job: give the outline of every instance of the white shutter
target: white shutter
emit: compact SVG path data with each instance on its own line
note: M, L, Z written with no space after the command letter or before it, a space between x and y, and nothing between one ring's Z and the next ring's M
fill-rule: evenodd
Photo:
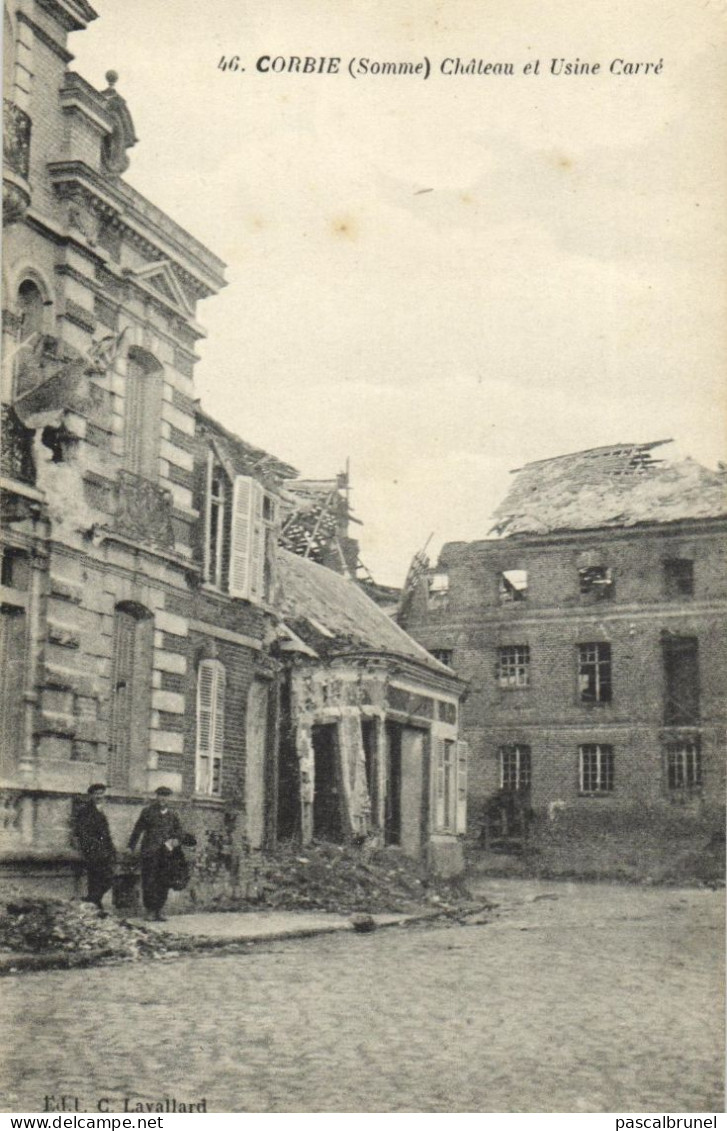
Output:
M435 830L442 830L445 826L445 785L444 776L445 772L444 757L445 745L441 739L434 738L434 826Z
M263 502L265 495L264 489L258 481L251 481L250 534L249 595L250 601L262 602L265 596L265 586L264 581L265 575L266 527L263 517Z
M199 666L197 686L197 729L196 752L196 791L202 793L210 792L210 764L212 748L215 671L215 661L203 661Z
M469 748L467 743L459 740L456 744L456 824L455 831L462 834L466 832L467 816L467 773Z
M220 794L222 781L222 763L224 747L224 728L226 677L225 668L217 662L215 673L214 720L212 740L212 769L210 787L210 792L214 794Z
M231 596L249 599L251 594L250 577L252 515L254 480L245 476L236 476L234 482L232 514L229 579L229 591Z

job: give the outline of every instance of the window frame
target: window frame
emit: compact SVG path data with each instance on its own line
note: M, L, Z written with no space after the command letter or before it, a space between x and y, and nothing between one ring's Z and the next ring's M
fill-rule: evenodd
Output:
M588 641L577 644L577 687L578 703L589 706L613 702L613 655L611 643L607 641ZM593 689L593 697L587 694L591 685ZM588 656L585 651L589 649L593 651L593 656ZM584 680L588 681L585 685Z
M195 794L202 796L221 797L224 753L226 678L226 668L219 659L207 658L200 661L197 672L196 712L195 717ZM204 691L204 678L209 672L209 692ZM203 742L205 716L207 720L207 735Z
M500 689L510 691L527 689L531 686L530 677L530 666L531 660L529 644L498 645L495 667L495 676L497 685Z
M532 784L532 749L529 744L519 743L501 745L498 749L498 760L499 788L502 793L509 794L520 794L529 792ZM514 755L514 771L506 762Z
M613 794L615 790L615 758L614 747L610 744L598 743L585 743L578 746L578 787L580 796L600 796ZM590 757L595 757L595 777L591 766L586 771L586 760Z
M703 770L701 744L698 738L672 742L668 742L665 747L665 777L666 785L669 796L676 796L700 792L703 785ZM677 776L672 772L679 767L672 760L672 755L683 755L683 762L681 766L683 781L671 780Z
M684 557L670 557L662 559L662 571L663 589L666 599L677 600L695 596L695 563L694 558ZM688 576L688 589L680 589L681 583L685 580L684 576L679 577L680 567L690 567L685 571Z

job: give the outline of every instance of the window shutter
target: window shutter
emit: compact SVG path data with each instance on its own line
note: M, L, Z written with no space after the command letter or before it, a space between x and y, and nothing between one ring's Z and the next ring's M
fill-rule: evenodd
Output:
M251 503L250 512L251 516L250 539L250 600L260 603L265 599L265 552L266 528L263 518L263 502L265 495L264 489L260 483L254 480L251 484Z
M221 793L222 763L224 747L224 721L225 709L226 675L225 669L221 664L217 664L215 671L216 676L214 721L212 741L212 779L210 785L210 792L217 794Z
M440 830L445 827L445 784L444 777L445 771L444 758L445 745L443 739L434 738L435 756L434 805L435 829Z
M469 748L467 743L459 740L456 744L456 826L455 831L462 834L466 832L467 814L467 773Z
M210 761L212 749L215 670L213 661L203 661L200 665L198 673L197 702L197 747L196 770L196 792L208 793L210 783Z
M245 476L236 476L234 483L229 577L229 591L231 596L247 599L251 597L251 544L253 489L256 484L254 480Z

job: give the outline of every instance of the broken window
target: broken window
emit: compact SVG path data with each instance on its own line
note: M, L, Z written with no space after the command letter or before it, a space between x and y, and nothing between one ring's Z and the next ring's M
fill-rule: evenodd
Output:
M434 648L430 650L431 655L441 663L442 663L449 667L453 667L453 650L444 648Z
M528 645L510 645L498 648L496 667L496 679L499 686L505 688L527 687L529 683L530 650Z
M686 741L667 745L666 749L667 769L667 781L669 790L689 790L701 786L702 782L701 755L700 747L698 741Z
M222 783L222 763L224 744L224 728L226 673L223 664L213 658L201 661L198 669L197 692L196 763L196 793L220 796Z
M579 747L579 789L582 794L594 794L612 792L614 788L614 755L612 746L597 744L586 744Z
M514 602L523 601L527 598L528 586L528 575L526 570L515 569L502 571L500 576L499 593L501 603L506 604Z
M449 600L449 575L446 573L437 573L429 576L428 587L428 598L429 608L447 608Z
M517 744L500 747L498 754L499 759L500 787L504 792L520 792L529 790L531 782L531 750L530 746Z
M700 693L698 663L698 640L692 637L666 636L662 639L665 685L664 724L668 726L687 726L699 724L700 716Z
M694 562L690 559L673 558L675 559L664 559L663 564L664 590L667 597L674 598L694 595Z
M610 643L592 642L578 645L578 683L580 700L585 703L610 702L612 697L612 674L611 647Z
M595 565L579 569L579 590L582 595L591 597L597 600L607 599L613 596L613 577L612 570L602 565Z

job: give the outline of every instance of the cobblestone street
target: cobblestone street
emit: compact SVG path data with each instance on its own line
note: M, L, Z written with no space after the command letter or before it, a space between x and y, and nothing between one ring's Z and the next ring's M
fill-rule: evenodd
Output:
M40 1111L46 1094L77 1096L81 1110L96 1111L99 1098L110 1097L109 1111L123 1110L123 1099L154 1101L169 1096L187 1104L205 1098L209 1112L365 1112L722 1111L722 892L482 880L476 894L490 894L500 905L493 922L477 926L391 928L368 935L347 934L258 946L243 954L212 954L164 962L29 974L6 979L2 988L5 1032L13 1043L2 1063L2 1111Z

